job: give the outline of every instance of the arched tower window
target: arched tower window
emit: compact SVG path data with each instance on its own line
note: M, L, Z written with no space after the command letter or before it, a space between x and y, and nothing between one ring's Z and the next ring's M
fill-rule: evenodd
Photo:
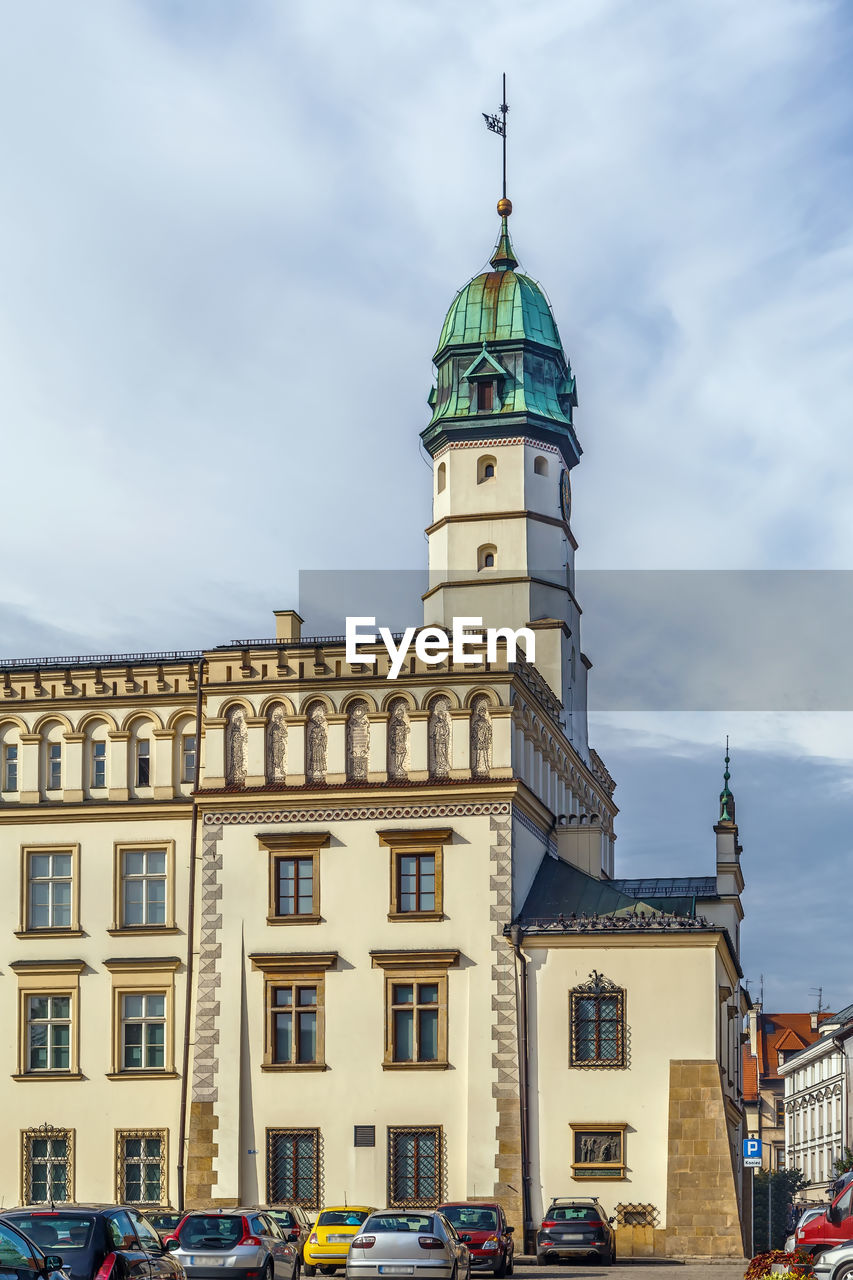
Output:
M446 486L446 466L445 462L441 462L437 469L436 486L438 494L439 493L443 492Z
M534 473L538 475L547 476L548 474L548 460L544 456L540 455L534 459Z
M477 558L478 570L490 569L496 567L497 553L495 544L485 544L478 548Z
M490 455L483 455L478 459L477 466L477 484L484 483L493 480L496 475L496 460L494 456Z

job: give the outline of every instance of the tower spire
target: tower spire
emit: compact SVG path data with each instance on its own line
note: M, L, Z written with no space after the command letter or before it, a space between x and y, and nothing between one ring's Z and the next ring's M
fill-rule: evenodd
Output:
M726 747L724 777L724 786L720 796L720 822L735 824L735 804L734 797L729 788L730 775L729 768L730 761L729 748L729 739L727 734L726 741Z
M491 264L496 271L505 271L514 269L518 264L513 250L508 228L508 218L512 211L512 203L507 197L507 115L509 107L506 101L506 77L505 72L502 77L502 100L498 113L491 115L486 113L482 113L488 129L502 138L502 195L497 205L497 210L501 220L501 230L494 254L490 260Z

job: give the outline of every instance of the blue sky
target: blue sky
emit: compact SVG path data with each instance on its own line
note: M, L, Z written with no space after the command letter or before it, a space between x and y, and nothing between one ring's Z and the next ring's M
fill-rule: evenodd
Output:
M30 0L0 16L0 161L5 183L0 218L0 406L5 550L0 601L0 651L13 655L206 644L270 631L272 610L294 604L301 568L420 568L431 492L419 445L435 340L454 291L483 266L495 237L500 148L480 117L497 106L501 71L509 75L512 232L523 267L546 287L579 382L578 432L586 454L574 478L574 522L584 569L850 569L853 537L853 301L851 19L849 6L817 0L711 0L699 5L614 0L364 1L312 0L181 3L89 0L84 9ZM713 714L606 717L592 727L621 788L620 858L650 874L682 849L692 871L709 871L722 735L732 726L752 921L745 936L746 970L768 974L768 991L795 1009L835 971L832 927L794 949L765 906L809 864L835 876L849 865L848 779L853 738L849 715ZM797 822L784 821L794 776L803 792ZM793 653L794 679L809 671L806 644ZM744 615L732 600L728 625L736 636ZM827 922L845 924L827 897Z

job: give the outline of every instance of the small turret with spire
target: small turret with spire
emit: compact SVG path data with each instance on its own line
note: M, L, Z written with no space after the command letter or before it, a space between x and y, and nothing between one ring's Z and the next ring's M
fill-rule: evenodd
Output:
M734 797L729 787L730 776L729 767L730 762L729 747L729 740L727 735L726 742L725 767L724 772L724 786L720 796L720 811L719 822L735 825L735 802Z

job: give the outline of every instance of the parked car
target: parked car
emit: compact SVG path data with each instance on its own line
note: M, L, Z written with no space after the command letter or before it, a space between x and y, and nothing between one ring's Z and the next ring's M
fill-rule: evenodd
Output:
M817 1258L814 1263L815 1280L851 1280L853 1276L853 1241L824 1251Z
M507 1225L503 1209L495 1202L447 1202L437 1208L455 1229L461 1240L468 1245L472 1269L490 1269L497 1278L513 1274L514 1256L513 1227Z
M101 1280L107 1280L113 1270L122 1272L122 1280L183 1280L183 1272L179 1262L170 1257L156 1231L136 1209L124 1206L62 1205L21 1207L3 1211L3 1220L15 1226L37 1244L44 1253L61 1257L63 1269L72 1280L92 1280L104 1268Z
M16 1280L67 1280L66 1274L62 1269L62 1259L58 1254L52 1253L45 1254L38 1245L15 1227L8 1223L0 1221L0 1274L7 1276L14 1273Z
M336 1270L344 1268L351 1243L364 1222L374 1211L374 1207L362 1206L329 1206L320 1210L315 1219L303 1251L303 1270L306 1277L315 1276L318 1266L324 1274L333 1274Z
M823 1207L813 1207L805 1209L799 1217L792 1233L786 1238L784 1246L786 1252L793 1252L797 1248L796 1241L796 1231L806 1223L816 1217L822 1216L825 1211Z
M794 1232L796 1250L803 1250L815 1257L819 1254L838 1245L853 1242L853 1183L846 1186L824 1211L806 1221L804 1216Z
M439 1280L470 1280L471 1270L470 1251L448 1219L441 1212L405 1211L389 1209L378 1213L372 1213L353 1240L346 1261L346 1280L368 1280L390 1274L396 1277L430 1275Z
M552 1201L537 1233L536 1242L537 1265L544 1266L557 1259L580 1256L597 1257L602 1264L611 1265L615 1258L615 1234L612 1228L613 1217L608 1219L596 1198L559 1198Z
M301 1206L290 1204L282 1204L270 1206L255 1206L252 1211L264 1213L275 1222L289 1241L297 1246L301 1259L305 1244L312 1229L312 1218Z
M166 1245L173 1259L180 1263L188 1277L220 1277L226 1267L228 1275L236 1274L247 1280L297 1280L299 1272L299 1254L296 1246L286 1239L278 1225L263 1212L241 1209L191 1212L184 1216L175 1234L167 1238Z
M147 1220L155 1229L161 1238L164 1239L175 1232L184 1214L176 1210L168 1209L147 1211L145 1216Z

